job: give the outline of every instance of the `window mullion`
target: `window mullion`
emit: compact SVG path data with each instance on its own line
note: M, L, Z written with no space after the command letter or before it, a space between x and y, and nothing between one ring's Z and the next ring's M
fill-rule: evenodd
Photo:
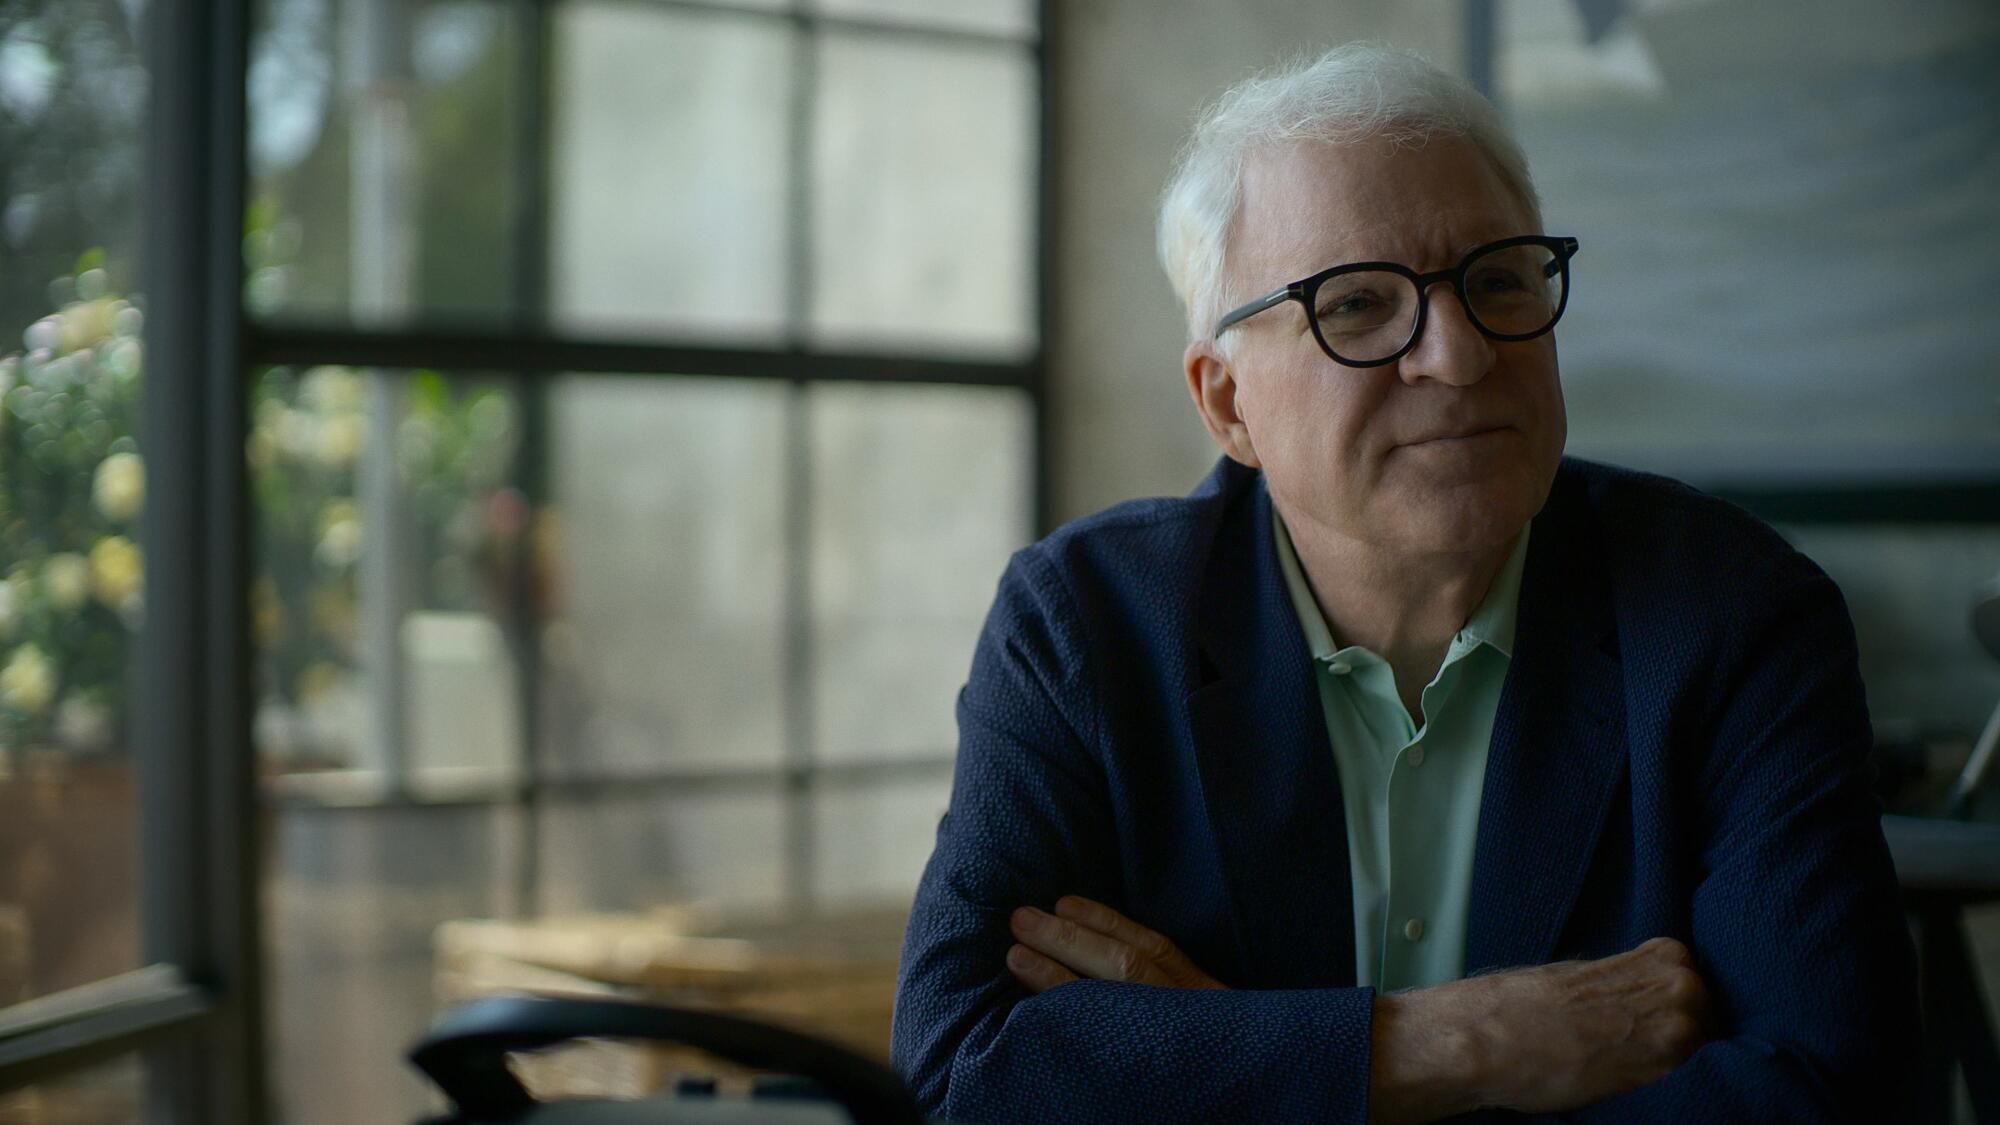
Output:
M521 205L515 228L515 321L529 332L543 332L548 322L551 118L552 83L550 41L554 16L553 5L532 0L516 0L515 11L522 39L516 82L519 105L514 174ZM512 560L507 629L514 672L521 769L516 835L515 911L532 918L541 909L541 829L545 795L541 710L541 623L535 599L535 534L518 536ZM549 420L549 384L526 370L516 370L515 393L522 425L512 474L530 512L539 514L548 500Z
M141 443L147 457L148 501L143 516L147 620L139 639L139 687L134 725L140 782L144 943L147 960L171 965L199 984L213 1010L180 1022L168 1045L185 1065L151 1067L153 1118L224 1123L264 1119L256 833L249 712L248 560L241 294L248 0L155 0L146 22L151 98L143 216L146 374Z
M811 578L811 456L810 395L807 378L794 378L787 394L784 477L785 635L783 672L785 803L780 859L787 908L803 913L811 909L815 886L812 862L814 816L814 732ZM796 350L806 351L811 334L813 253L812 165L815 91L822 32L810 15L797 13L788 119L790 166L787 203L789 261L785 297L787 336Z

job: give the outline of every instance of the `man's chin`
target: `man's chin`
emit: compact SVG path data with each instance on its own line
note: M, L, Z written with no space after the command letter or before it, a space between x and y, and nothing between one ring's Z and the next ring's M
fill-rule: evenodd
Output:
M1436 482L1422 488L1408 491L1387 516L1399 530L1395 537L1410 549L1426 553L1443 553L1479 549L1509 541L1537 512L1546 498L1547 489L1511 475L1497 479L1493 477Z

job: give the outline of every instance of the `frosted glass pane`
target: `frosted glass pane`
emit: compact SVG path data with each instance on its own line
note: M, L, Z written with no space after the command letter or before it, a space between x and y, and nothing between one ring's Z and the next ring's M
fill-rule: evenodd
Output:
M948 45L834 34L822 41L819 96L814 100L812 328L815 339L826 343L910 349L945 349L1014 354L1032 347L1035 94L1030 54L1006 46Z
M604 796L588 801L554 803L546 807L542 827L542 911L551 914L641 910L662 905L697 901L724 908L768 907L777 903L783 892L783 800L774 784L768 791L747 793L700 793L669 796Z
M825 13L884 20L912 25L982 32L1015 37L1031 37L1036 31L1036 7L1032 0L816 0L815 6Z
M257 698L255 737L266 776L336 772L363 784L497 785L517 775L521 753L515 668L503 625L510 610L507 574L527 517L521 494L510 484L518 425L515 400L507 387L432 373L321 368L268 367L252 381L245 455L253 499L251 612Z
M249 193L244 243L246 308L257 317L380 324L434 320L493 320L512 313L516 265L511 234L519 211L517 134L518 9L486 0L267 0L257 5L247 82Z
M439 1010L440 976L432 938L439 924L458 919L504 917L514 912L519 816L513 808L443 807L334 809L291 808L272 813L266 898L269 1031L272 1039L279 1120L300 1125L414 1121L438 1109L435 1089L403 1059L403 1051L426 1031Z
M552 130L551 298L554 321L570 330L642 334L669 331L758 336L775 335L784 311L784 222L788 174L785 133L794 37L784 21L730 14L674 11L634 3L570 3L556 8L554 103Z
M783 743L784 482L785 386L692 378L661 381L614 377L564 378L550 398L550 484L562 558L543 649L544 757L556 771L644 770L669 762L776 762Z
M955 698L969 668L972 650L1009 554L1027 542L1031 531L1032 421L1029 401L1022 392L984 388L821 386L809 395L812 461L811 556L816 752L827 758L946 754L956 745Z
M895 903L907 907L935 843L936 830L949 801L950 773L941 770L938 777L822 787L815 799L814 858L817 904L831 907Z

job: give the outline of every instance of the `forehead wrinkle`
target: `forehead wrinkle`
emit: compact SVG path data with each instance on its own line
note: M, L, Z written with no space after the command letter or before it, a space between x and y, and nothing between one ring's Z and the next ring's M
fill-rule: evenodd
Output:
M1239 279L1242 291L1258 294L1331 266L1364 261L1392 261L1422 273L1455 266L1476 246L1513 235L1533 233L1520 203L1481 162L1481 173L1470 181L1447 185L1419 182L1412 198L1412 185L1401 176L1338 177L1328 184L1309 171L1314 153L1305 147L1264 149L1245 162L1242 202L1232 222L1229 271ZM1426 208L1422 197L1443 192L1465 202L1440 208ZM1352 219L1379 216L1381 220L1354 226ZM1245 236L1253 226L1256 246Z
M1436 212L1415 221L1386 222L1352 230L1332 251L1326 266L1363 261L1384 261L1403 265L1419 273L1454 267L1474 248L1510 236L1532 233L1517 218L1502 215L1486 208L1468 207Z

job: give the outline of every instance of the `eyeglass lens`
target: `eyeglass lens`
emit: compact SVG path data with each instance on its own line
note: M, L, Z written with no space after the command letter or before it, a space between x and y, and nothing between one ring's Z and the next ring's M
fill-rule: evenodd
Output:
M1322 283L1314 297L1319 330L1328 348L1340 359L1358 362L1378 361L1396 353L1409 341L1416 326L1420 304L1417 287L1410 278L1390 271L1357 271L1335 275ZM1487 335L1509 337L1532 336L1550 327L1563 305L1564 273L1554 252L1544 245L1524 244L1493 249L1467 263L1464 292L1472 319Z

